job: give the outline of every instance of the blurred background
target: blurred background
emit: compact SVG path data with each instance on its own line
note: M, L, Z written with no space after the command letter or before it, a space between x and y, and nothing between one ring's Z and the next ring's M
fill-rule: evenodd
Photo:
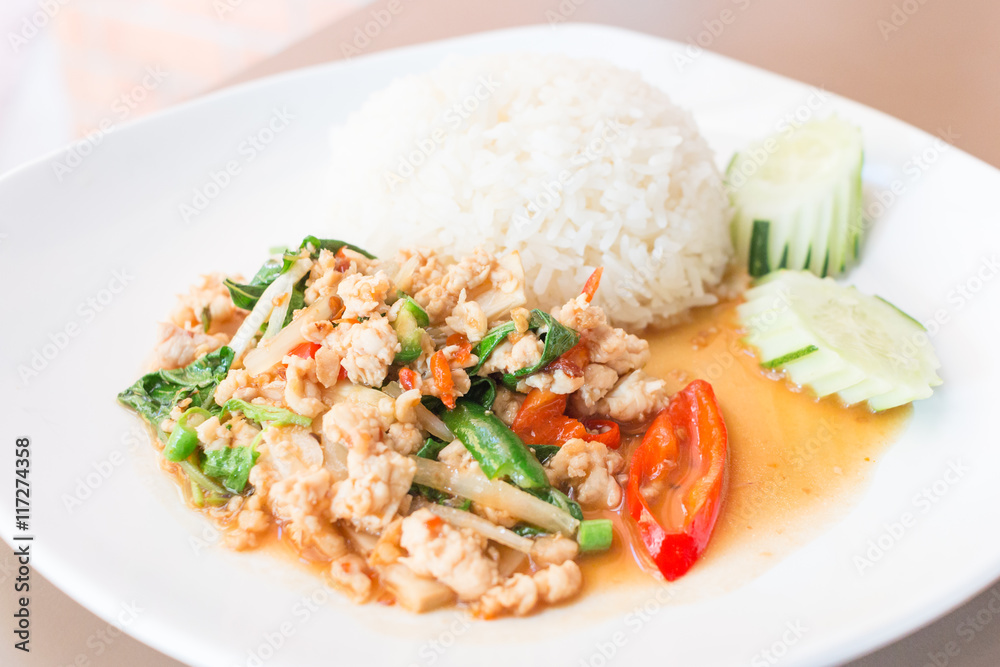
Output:
M313 31L367 4L369 0L4 0L0 5L0 32L4 42L0 59L0 172L79 137L101 130L101 124L125 122L198 95L292 44Z
M0 19L0 172L95 131L100 132L233 82L354 55L485 30L531 24L557 25L569 21L604 23L646 32L733 57L860 101L938 135L948 133L953 144L994 165L1000 165L1000 134L993 129L1000 106L1000 3L985 0L549 0L1 0ZM373 25L376 16L391 17Z
M0 173L85 136L99 137L117 126L233 83L323 62L421 42L492 29L531 24L557 25L569 21L604 23L649 33L726 55L857 100L940 136L995 166L1000 166L1000 38L1000 2L983 0L0 0ZM35 572L33 653L14 652L7 640L0 647L1 665L132 665L179 667L178 663L149 649L83 609ZM1000 623L988 626L956 655L940 653L956 636L956 627L1000 599L1000 583L923 631L853 663L852 667L911 666L992 667L1000 663ZM0 585L7 591L16 567L10 548L0 543ZM0 594L0 616L11 618L13 595ZM393 8L391 21L372 24Z

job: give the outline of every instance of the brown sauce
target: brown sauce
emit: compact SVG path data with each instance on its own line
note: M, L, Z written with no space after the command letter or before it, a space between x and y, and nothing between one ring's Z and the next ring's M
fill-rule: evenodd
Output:
M729 449L728 490L710 545L699 562L680 582L698 597L729 590L754 578L841 518L862 495L864 483L880 455L904 427L911 410L907 406L875 415L863 407L846 408L831 399L818 400L761 370L751 352L742 345L733 301L696 310L690 321L662 331L645 332L653 355L646 369L649 374L666 379L671 393L680 390L690 381L699 377L712 383L727 426ZM588 590L603 590L624 585L650 585L656 577L639 566L632 552L638 549L620 538L628 528L614 512L602 513L616 522L615 547L606 554L581 559Z

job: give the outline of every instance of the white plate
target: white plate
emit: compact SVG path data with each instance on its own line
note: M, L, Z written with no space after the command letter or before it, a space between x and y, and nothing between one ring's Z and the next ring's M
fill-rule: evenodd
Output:
M141 608L127 632L168 654L197 665L386 664L446 665L542 663L598 666L663 656L675 664L767 664L775 656L787 665L828 664L861 654L928 623L1000 575L1000 515L996 478L1000 457L989 413L1000 403L996 384L998 312L993 252L1000 248L995 202L1000 172L884 114L827 94L824 102L809 87L705 52L680 68L676 57L691 55L685 46L615 29L582 25L500 31L308 69L224 91L107 134L61 182L54 166L68 156L60 151L0 179L5 286L2 355L5 380L0 387L3 466L12 465L14 438L32 436L32 524L35 566L69 594L106 620L118 618L125 603ZM780 118L820 102L862 126L867 150L866 179L877 189L899 181L901 193L874 229L852 281L889 298L924 321L938 312L949 320L934 336L946 383L931 400L919 404L908 430L882 459L863 498L849 516L761 577L733 592L692 603L660 604L654 586L640 596L611 593L529 619L469 624L455 611L418 617L374 604L358 608L338 598L310 575L262 554L233 554L220 547L197 548L214 540L210 526L178 503L172 483L160 474L133 416L117 406L113 396L135 379L154 339L154 323L197 274L207 270L252 271L263 248L317 231L351 237L350 221L333 226L326 220L323 177L329 127L398 75L432 68L447 55L530 50L598 57L635 69L691 109L723 162L739 144L773 131ZM276 111L295 116L259 153L244 141L277 121ZM192 203L196 188L211 196L206 209L185 223L178 206ZM861 574L854 559L869 550L869 539L887 550ZM230 161L240 169L225 188L207 185ZM0 499L6 518L13 515L10 473ZM34 358L39 374L24 381L17 370ZM925 487L938 495L926 511L917 496ZM943 481L953 462L964 467L955 484ZM9 543L15 526L4 519L0 531ZM896 530L905 512L913 516L912 525ZM68 510L71 496L90 496Z

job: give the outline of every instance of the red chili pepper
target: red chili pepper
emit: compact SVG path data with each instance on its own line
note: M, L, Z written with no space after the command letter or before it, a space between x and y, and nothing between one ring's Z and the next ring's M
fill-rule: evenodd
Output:
M416 372L408 368L402 368L399 372L399 382L402 388L407 391L416 388L419 377Z
M292 349L289 354L295 356L305 359L314 358L317 351L321 348L321 344L308 342L305 342Z
M582 424L586 429L589 435L583 439L601 442L611 449L616 449L620 446L621 440L620 428L618 424L612 420L591 418L582 420Z
M584 373L583 369L589 362L589 354L584 343L582 341L568 350L559 357L544 367L543 371L554 373L557 370L562 370L565 375L572 377L581 377Z
M440 398L447 408L454 409L456 403L453 388L453 380L450 367L442 349L438 351L431 356L429 363L432 374Z
M607 427L608 431L592 432L578 420L565 416L568 396L535 388L527 396L513 422L512 429L526 444L562 445L573 438L601 442L611 449L617 449L620 444L620 431L616 423L606 420L594 420L590 422L594 428Z
M334 268L338 271L342 272L347 270L350 266L351 259L346 256L345 249L347 247L340 247L335 254L335 263Z
M465 334L455 333L447 337L446 341L446 345L451 346L458 346L460 349L452 358L464 368L469 363L471 355L472 346Z
M338 376L338 380L344 380L348 378L348 374L347 369L342 366L341 365L340 371Z
M708 544L722 504L727 477L727 434L725 425L711 386L703 380L695 380L672 398L670 405L659 413L647 430L641 443L632 456L626 493L628 511L648 552L665 578L671 582L684 575L698 559ZM652 501L642 490L655 495Z
M598 267L590 276L587 280L581 293L586 296L586 300L589 304L591 302L599 286L602 274L603 274L603 267Z

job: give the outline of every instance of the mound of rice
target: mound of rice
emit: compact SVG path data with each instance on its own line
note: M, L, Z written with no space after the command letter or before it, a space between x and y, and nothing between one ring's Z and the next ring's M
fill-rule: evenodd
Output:
M548 55L514 55L452 60L432 72L398 80L370 98L344 125L333 129L333 197L335 218L360 230L361 242L384 257L403 246L423 245L455 257L481 245L494 252L518 251L525 266L531 304L548 308L575 296L595 267L606 267L597 300L619 325L635 327L666 323L690 307L713 303L730 255L726 199L721 176L690 114L672 104L667 95L635 74L605 63Z

